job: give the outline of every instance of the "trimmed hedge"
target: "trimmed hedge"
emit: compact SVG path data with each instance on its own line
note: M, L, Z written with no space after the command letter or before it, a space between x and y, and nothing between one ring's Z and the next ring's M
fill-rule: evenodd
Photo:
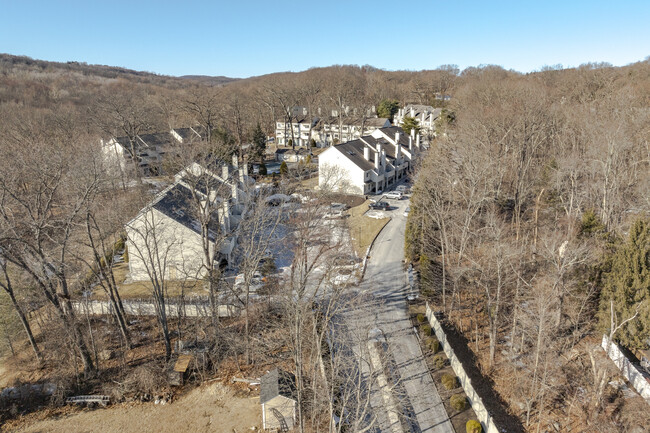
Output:
M416 317L417 322L420 324L421 324L425 323L426 319L425 315L422 313L418 313Z
M448 374L444 374L441 378L441 381L446 390L450 390L455 389L458 385L458 381L456 376Z
M437 354L440 350L440 343L438 339L434 337L429 339L428 340L428 346L431 351L435 354Z
M450 402L451 405L454 410L461 411L467 408L467 406L468 406L466 397L460 394L451 395Z
M426 324L421 327L421 328L425 336L431 336L433 333L430 325Z
M440 369L444 367L447 363L447 361L442 353L438 353L440 354L435 355L433 359L433 365L436 369Z
M482 427L479 421L475 420L471 419L473 420L469 420L466 424L466 433L482 433Z

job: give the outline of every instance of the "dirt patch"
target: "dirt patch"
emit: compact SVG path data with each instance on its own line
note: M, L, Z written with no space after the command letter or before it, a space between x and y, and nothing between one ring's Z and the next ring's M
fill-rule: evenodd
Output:
M354 208L363 204L366 202L365 198L361 196L357 195L352 195L336 193L335 194L331 194L327 196L328 201L332 203L342 203L346 205L350 208Z
M126 282L129 270L127 263L119 263L114 266L113 270L116 282L119 287L120 296L124 299L134 299L151 298L153 289L151 282L147 281L130 282ZM168 296L173 297L184 295L184 296L201 295L207 295L204 282L199 280L190 280L186 281L176 280L171 280L166 282L167 286ZM93 299L99 299L104 300L109 298L103 290L98 288L93 291Z
M250 431L253 426L261 430L261 411L259 403L259 395L244 395L218 383L213 383L195 389L171 404L162 405L151 403L131 403L96 409L84 409L66 408L70 412L54 413L42 412L16 421L11 425L6 425L7 431L65 433L72 432L96 432L137 433L149 431L177 433L185 431L200 432L217 432Z

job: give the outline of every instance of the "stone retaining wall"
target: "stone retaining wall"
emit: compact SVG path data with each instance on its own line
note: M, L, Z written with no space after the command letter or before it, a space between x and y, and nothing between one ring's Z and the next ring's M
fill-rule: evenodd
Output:
M488 412L481 398L477 393L471 383L470 379L465 372L460 360L456 356L447 340L446 335L440 323L427 302L426 309L426 315L429 321L431 327L434 331L443 349L451 364L452 368L459 380L464 391L470 402L472 407L483 427L483 431L489 433L500 433L492 418Z

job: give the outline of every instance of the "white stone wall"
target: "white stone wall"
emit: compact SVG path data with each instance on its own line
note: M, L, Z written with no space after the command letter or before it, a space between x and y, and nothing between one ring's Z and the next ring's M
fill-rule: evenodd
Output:
M426 315L432 328L434 331L442 347L450 362L452 369L457 376L465 393L471 404L472 408L477 416L483 427L483 431L487 433L500 433L487 410L481 398L476 392L473 387L470 379L465 372L463 367L460 361L453 351L447 340L446 335L441 325L435 316L427 303L426 310Z
M604 334L601 345L608 355L620 370L623 375L633 386L640 395L650 404L650 383L643 374L621 351L615 343L609 343L609 338Z

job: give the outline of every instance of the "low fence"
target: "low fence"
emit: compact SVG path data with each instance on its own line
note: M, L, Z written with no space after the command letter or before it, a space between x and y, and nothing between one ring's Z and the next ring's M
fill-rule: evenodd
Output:
M623 375L633 386L640 395L650 404L650 383L643 373L631 362L619 348L616 343L610 341L609 337L603 335L601 346L605 350L609 357L617 366Z
M177 301L168 301L165 305L165 309L167 317L212 317L212 309L209 301L202 299L191 299L183 302ZM84 315L109 315L113 314L113 307L109 300L83 300L72 302L73 307L77 313ZM136 316L156 316L156 307L153 300L122 300L125 314ZM234 305L218 305L218 317L232 317L239 314L239 308Z
M426 315L432 328L435 332L442 347L450 362L451 366L459 380L464 391L471 404L472 408L476 414L483 427L483 431L487 433L500 433L492 418L488 412L481 398L476 392L460 361L456 356L447 340L446 335L440 323L427 302L426 309Z

